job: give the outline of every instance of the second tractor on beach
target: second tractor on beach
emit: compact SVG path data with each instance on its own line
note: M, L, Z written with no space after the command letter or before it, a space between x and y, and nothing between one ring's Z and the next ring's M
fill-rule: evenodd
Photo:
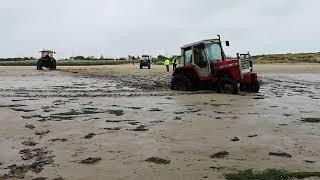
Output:
M215 89L217 92L233 94L237 94L240 90L250 92L259 92L260 86L257 78L257 74L253 72L252 62L249 54L237 54L237 58L227 58L223 50L222 42L219 35L217 39L210 39L204 40L183 46L181 49L182 58L182 66L177 67L172 76L171 87L172 90L176 90L189 91L201 89ZM225 41L227 47L229 45L229 41Z
M40 59L38 59L37 64L37 70L43 70L43 67L45 67L51 70L55 70L56 68L56 59L54 57L55 52L50 50L42 50L44 51L40 51L41 55Z
M143 69L143 67L148 67L149 70L151 67L151 56L147 55L142 55L142 59L140 61L140 69Z

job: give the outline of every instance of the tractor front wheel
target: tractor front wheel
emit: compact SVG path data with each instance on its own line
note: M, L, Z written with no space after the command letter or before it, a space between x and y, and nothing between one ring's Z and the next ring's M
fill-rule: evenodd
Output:
M249 88L247 84L243 84L241 83L239 88L241 92L242 91L245 92L245 91L249 91Z
M191 79L179 78L173 77L171 83L170 89L172 90L179 91L193 91L195 89L193 81Z
M251 86L251 91L255 93L258 93L260 89L260 83L256 80L252 82L250 86Z
M219 93L230 94L238 94L239 90L238 83L233 80L229 79L221 79L218 84L217 92Z

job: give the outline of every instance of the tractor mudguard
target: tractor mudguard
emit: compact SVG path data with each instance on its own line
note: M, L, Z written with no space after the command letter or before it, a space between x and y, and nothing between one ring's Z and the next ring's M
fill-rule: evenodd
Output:
M228 74L230 78L234 80L235 81L240 81L241 79L241 75L239 67L238 59L229 59L225 61L216 62L214 65L216 71L216 75L217 74L220 76L224 74Z

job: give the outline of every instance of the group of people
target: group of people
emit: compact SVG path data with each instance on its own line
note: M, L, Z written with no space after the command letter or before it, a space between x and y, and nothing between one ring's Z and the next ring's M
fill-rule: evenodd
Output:
M171 71L170 70L170 64L174 65L173 66L173 70L174 72L176 68L178 63L177 59L176 58L172 60L172 62L168 59L167 58L164 62L165 67L166 65L167 72Z

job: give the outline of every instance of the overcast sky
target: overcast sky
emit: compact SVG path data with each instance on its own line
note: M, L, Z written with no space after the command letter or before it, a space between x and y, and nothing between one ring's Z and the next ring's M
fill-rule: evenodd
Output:
M0 57L29 56L38 56L38 51L44 48L54 49L59 57L68 57L74 55L94 56L98 57L102 54L108 57L148 54L156 55L160 54L169 55L180 53L180 46L195 41L208 38L213 38L219 33L223 38L231 41L231 47L226 49L228 54L233 55L237 52L244 52L249 51L253 54L284 53L289 52L320 52L320 0L314 0L0 0Z

